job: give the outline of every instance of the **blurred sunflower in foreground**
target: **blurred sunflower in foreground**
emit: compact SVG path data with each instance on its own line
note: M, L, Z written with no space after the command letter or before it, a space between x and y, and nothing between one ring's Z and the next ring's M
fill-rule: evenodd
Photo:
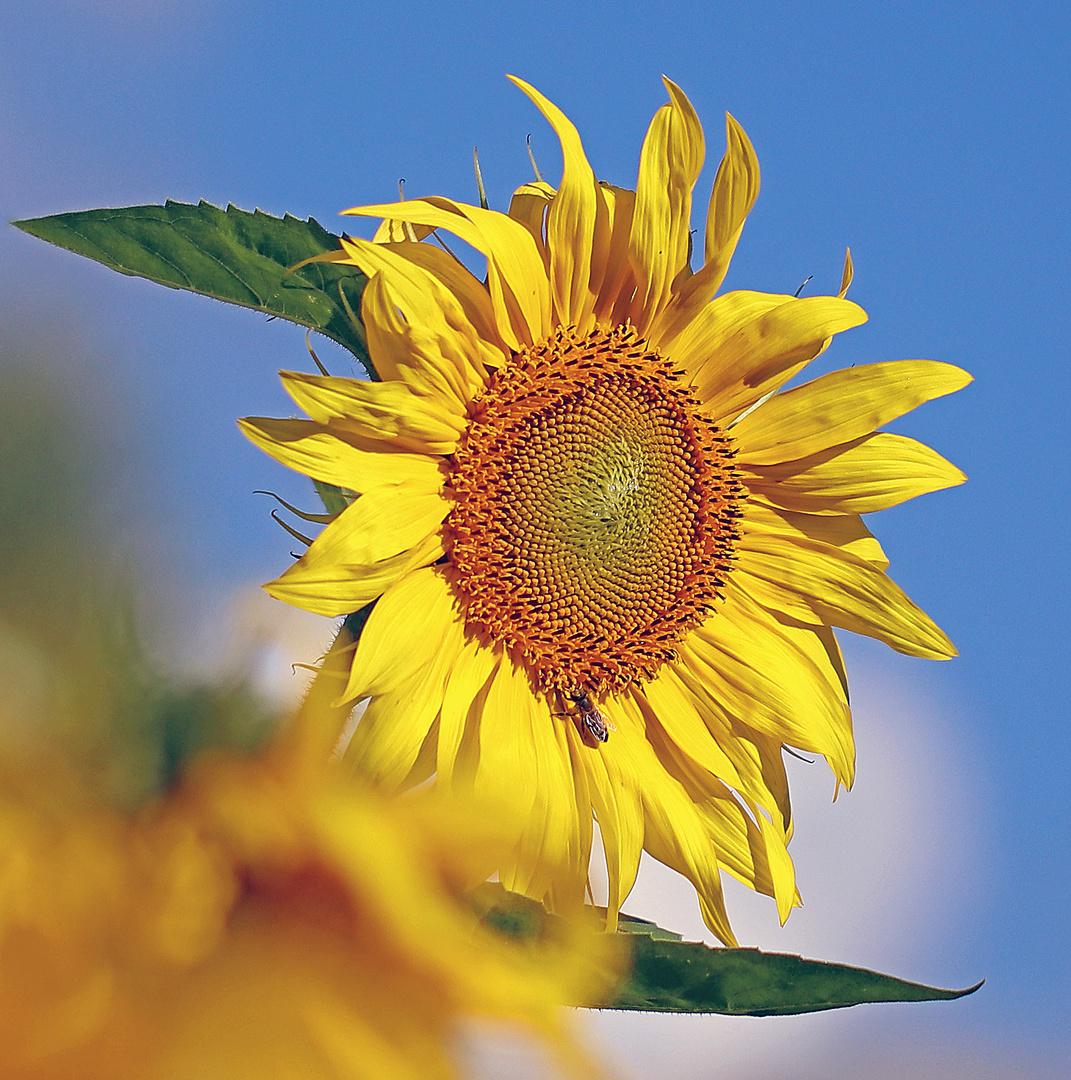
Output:
M554 127L565 163L557 190L540 180L517 189L507 215L435 197L347 210L384 220L373 242L346 238L330 261L353 264L369 276L361 312L379 382L283 373L284 386L311 419L246 419L245 434L284 465L359 495L268 590L274 597L327 616L345 615L373 602L341 701L370 700L348 751L356 770L391 791L427 781L491 804L519 807L516 853L498 868L506 887L555 904L578 900L586 886L594 816L607 854L610 924L633 883L642 848L694 882L707 924L723 942L733 943L719 882L722 870L775 899L783 922L798 899L787 845L792 829L783 748L823 754L840 786L853 783L854 749L844 670L832 627L868 634L907 654L944 659L956 653L948 638L884 573L889 563L859 516L964 480L962 473L923 444L875 429L922 403L965 386L970 376L946 364L914 360L850 368L780 392L838 333L865 322L864 311L847 299L850 259L837 297L717 292L759 186L759 168L748 138L732 118L706 221L704 266L691 272L691 193L705 157L702 128L686 96L667 79L670 102L656 113L643 144L635 192L596 181L573 123L535 89L514 78ZM479 280L434 239L447 231L486 256L486 281Z
M502 853L494 829L478 833L433 796L394 803L338 779L328 759L337 724L332 654L299 715L254 752L240 748L256 711L252 698L232 690L184 692L152 679L122 625L80 493L76 456L63 450L67 426L49 393L32 394L32 381L0 382L0 529L8 545L0 575L0 955L0 1076L34 1078L198 1078L250 1076L389 1078L449 1077L459 1019L475 1016L516 1023L546 1038L575 1066L583 1062L566 1034L559 1004L591 1003L609 990L615 962L611 940L560 920L538 941L520 944L486 928L468 891L485 880ZM201 751L175 731L202 725Z

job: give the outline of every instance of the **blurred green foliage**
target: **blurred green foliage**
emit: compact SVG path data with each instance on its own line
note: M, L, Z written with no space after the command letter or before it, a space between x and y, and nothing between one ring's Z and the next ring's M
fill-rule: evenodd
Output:
M149 659L139 628L145 617L134 558L119 543L120 529L103 518L109 481L107 457L95 442L84 402L61 376L62 362L43 341L36 344L0 328L0 754L9 760L44 755L62 757L92 788L123 805L134 805L172 782L185 759L210 744L253 749L275 725L275 715L241 676L216 685L186 686Z

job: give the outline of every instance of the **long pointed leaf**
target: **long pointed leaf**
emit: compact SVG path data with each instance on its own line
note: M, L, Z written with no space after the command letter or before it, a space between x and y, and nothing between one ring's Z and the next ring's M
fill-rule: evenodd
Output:
M952 1000L974 992L981 984L962 990L946 990L906 981L865 969L805 959L790 954L764 953L754 949L711 948L702 944L680 940L680 936L645 920L622 915L619 932L631 943L632 961L629 974L612 1000L599 1007L624 1010L764 1016L796 1014L847 1007L864 1003ZM547 919L553 919L538 902L506 891L500 885L488 883L475 892L474 902L484 921L508 936L524 939L540 937Z
M196 205L169 201L164 205L91 210L13 222L21 230L126 274L251 308L324 333L351 351L370 373L365 336L357 315L366 278L351 266L329 263L311 263L291 272L289 268L305 259L340 248L339 237L327 232L313 219L277 218L259 211L247 212L230 205L224 211L204 201Z
M699 943L659 940L635 934L631 975L608 1007L612 1009L761 1016L786 1015L848 1007L862 1003L952 1000L974 992L981 984L962 990L946 990L903 980L869 970L754 949L711 948Z

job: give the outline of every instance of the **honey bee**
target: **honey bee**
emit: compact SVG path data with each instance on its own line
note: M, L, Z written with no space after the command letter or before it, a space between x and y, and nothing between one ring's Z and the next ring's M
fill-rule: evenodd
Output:
M564 691L565 696L576 706L575 712L565 714L571 716L585 745L592 747L608 741L609 732L612 728L597 706L582 687L577 686Z

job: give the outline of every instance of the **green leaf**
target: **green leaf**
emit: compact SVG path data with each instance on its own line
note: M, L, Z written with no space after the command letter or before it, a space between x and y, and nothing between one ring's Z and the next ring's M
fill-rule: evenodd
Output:
M805 959L797 956L749 949L711 948L699 943L665 940L634 934L632 974L607 1008L633 1010L763 1016L795 1014L847 1007L864 1003L952 1000L974 992L981 984L962 990L946 990L909 982L865 969Z
M333 514L339 514L357 498L357 492L318 480L313 478L312 483L328 513Z
M714 948L681 940L680 936L649 921L621 915L619 933L628 938L632 954L630 973L611 1001L601 1007L609 1009L763 1016L795 1014L846 1007L869 1002L903 1002L949 1000L975 992L983 983L964 990L946 990L909 982L868 970L753 949ZM473 892L472 901L484 922L506 935L523 940L537 939L546 933L548 922L556 919L537 902L507 891L496 883L488 883Z
M626 915L622 913L619 917L618 932L624 934L644 935L655 940L674 941L682 941L682 935L662 928L650 921Z
M257 210L251 213L229 205L225 211L203 201L196 205L169 201L165 204L84 211L13 222L21 230L129 275L143 277L172 288L188 290L279 317L325 334L352 352L372 378L376 376L368 358L364 331L357 314L366 277L353 266L334 263L311 263L291 272L290 268L310 257L340 249L340 238L324 230L314 219L304 221L289 215L280 219Z

